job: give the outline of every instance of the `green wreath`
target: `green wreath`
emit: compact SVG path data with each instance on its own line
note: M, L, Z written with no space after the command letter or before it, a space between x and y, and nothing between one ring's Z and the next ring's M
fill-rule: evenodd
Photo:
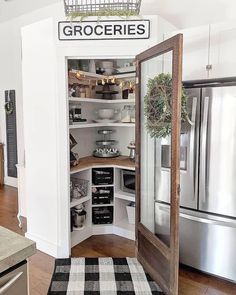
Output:
M148 132L152 138L162 138L167 136L171 134L171 112L172 90L172 78L170 74L166 74L162 73L152 79L148 79L147 88L148 88L147 93L144 98L144 114L146 118L146 127ZM184 89L182 89L181 106L181 122L188 122L192 125L187 112L187 95Z

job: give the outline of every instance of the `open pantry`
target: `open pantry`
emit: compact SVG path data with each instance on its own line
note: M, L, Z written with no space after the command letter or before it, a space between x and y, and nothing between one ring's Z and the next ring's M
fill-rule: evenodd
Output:
M70 138L70 205L71 227L71 248L93 235L104 234L116 234L134 240L135 236L135 117L135 82L136 74L133 59L98 59L94 60L67 58L68 80L68 107L69 113L68 126Z

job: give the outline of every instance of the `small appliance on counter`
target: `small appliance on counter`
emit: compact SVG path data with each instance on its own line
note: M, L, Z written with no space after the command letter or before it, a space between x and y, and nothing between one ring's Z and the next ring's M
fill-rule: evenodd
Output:
M73 228L80 228L80 229L84 227L84 222L85 224L86 218L87 212L86 212L83 204L81 204L74 207L71 210L72 222Z
M108 136L113 133L113 130L98 130L98 134L102 134L104 139L96 141L97 148L96 149L93 153L93 156L103 158L111 158L119 156L120 154L118 150L118 149L113 147L117 142L116 140L112 140L108 139Z
M135 194L135 171L128 170L122 169L121 171L120 186L121 184L120 190L127 193L134 194Z

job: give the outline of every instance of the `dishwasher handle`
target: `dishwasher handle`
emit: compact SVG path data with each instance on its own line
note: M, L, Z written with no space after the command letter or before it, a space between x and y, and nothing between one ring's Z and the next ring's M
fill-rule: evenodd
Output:
M5 293L6 291L16 283L23 274L23 272L21 272L17 274L5 284L0 288L0 295L6 294Z

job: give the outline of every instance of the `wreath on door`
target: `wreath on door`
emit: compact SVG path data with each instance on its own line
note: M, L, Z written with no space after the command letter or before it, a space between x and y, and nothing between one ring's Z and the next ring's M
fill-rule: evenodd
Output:
M169 74L165 74L163 73L156 76L152 79L149 79L147 85L147 93L144 98L144 114L146 118L146 127L148 132L152 138L162 138L167 136L171 134L171 114L172 92L172 76ZM183 87L182 89L181 106L181 122L188 122L193 125L189 118L187 110L187 95Z

